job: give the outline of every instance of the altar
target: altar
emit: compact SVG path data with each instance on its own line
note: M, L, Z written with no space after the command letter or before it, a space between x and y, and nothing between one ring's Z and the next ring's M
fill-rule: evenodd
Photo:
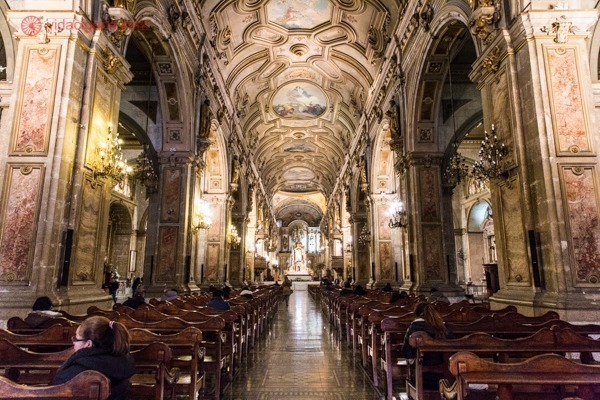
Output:
M312 270L310 267L310 261L307 261L306 252L301 242L297 242L293 250L292 255L289 260L288 267L286 273L290 280L303 281L312 281Z

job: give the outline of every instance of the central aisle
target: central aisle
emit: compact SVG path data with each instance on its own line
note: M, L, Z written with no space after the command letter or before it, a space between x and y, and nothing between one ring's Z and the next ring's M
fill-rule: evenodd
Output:
M265 400L312 400L316 399L341 400L378 400L382 398L373 387L358 364L353 364L351 350L346 348L344 343L340 346L337 341L330 333L330 328L319 307L307 292L297 288L291 296L288 308L281 300L278 313L265 340L260 341L238 373L222 398L226 400L256 399Z

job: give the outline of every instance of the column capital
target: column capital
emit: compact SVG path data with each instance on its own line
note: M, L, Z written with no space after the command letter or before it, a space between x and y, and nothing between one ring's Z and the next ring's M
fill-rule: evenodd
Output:
M581 10L556 9L554 10L533 10L526 13L522 14L521 19L528 39L534 38L540 40L547 39L560 44L564 44L573 39L587 39L591 34L591 30L597 22L599 14L599 9Z

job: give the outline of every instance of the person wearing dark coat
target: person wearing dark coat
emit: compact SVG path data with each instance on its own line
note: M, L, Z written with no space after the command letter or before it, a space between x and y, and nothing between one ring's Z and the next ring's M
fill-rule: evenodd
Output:
M108 400L127 400L131 377L135 372L135 365L133 357L129 354L129 334L126 327L117 322L109 321L107 317L93 316L84 321L76 330L76 334L72 339L75 353L66 360L57 372L53 381L54 385L65 383L80 373L87 370L95 370L107 376L111 383L111 393Z
M212 299L208 302L206 306L209 307L219 310L225 311L230 310L230 305L223 298L223 291L220 289L216 289L214 290Z
M392 292L393 290L393 289L390 282L388 282L382 289L383 292Z
M39 326L43 323L53 318L60 317L63 315L59 312L53 311L51 309L53 306L50 298L46 296L41 297L37 298L32 307L32 312L30 312L24 320L30 327L35 328Z
M135 292L134 293L133 297L128 298L122 305L127 306L135 309L141 305L146 304L144 296L143 286L138 285Z
M439 314L431 304L423 302L417 305L414 312L417 318L411 324L406 332L404 342L401 351L405 358L413 360L416 356L416 349L410 345L409 339L413 332L424 331L433 338L439 339L448 338L453 338L453 334L445 327L443 320ZM423 383L425 388L430 389L437 389L439 384L439 380L445 377L443 374L434 372L425 372L423 375ZM422 364L426 366L443 365L443 357L442 353L428 352L423 357Z

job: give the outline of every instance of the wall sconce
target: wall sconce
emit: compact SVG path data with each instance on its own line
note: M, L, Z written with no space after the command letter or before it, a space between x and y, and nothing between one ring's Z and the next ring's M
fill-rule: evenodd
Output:
M509 148L503 143L499 141L495 132L495 127L492 123L492 127L491 133L485 132L485 138L482 140L479 152L479 159L474 165L471 173L474 178L479 181L498 180L508 179L508 175L504 165L504 158L509 152Z
M229 225L228 229L227 240L233 247L237 247L241 242L241 238L238 234L237 229L234 225Z
M202 199L198 199L195 204L195 212L192 223L192 231L196 232L200 229L209 229L212 223L212 211L209 204L206 200Z
M389 222L389 227L393 229L400 228L404 228L408 226L408 219L407 212L403 208L403 203L400 201L394 201L391 206L390 210L391 212L391 216Z
M132 172L132 168L127 165L127 161L123 159L123 156L118 132L113 133L112 123L109 123L106 141L101 142L98 148L96 148L96 161L93 165L93 180L96 181L101 178L109 179L123 188L124 182L128 176Z

